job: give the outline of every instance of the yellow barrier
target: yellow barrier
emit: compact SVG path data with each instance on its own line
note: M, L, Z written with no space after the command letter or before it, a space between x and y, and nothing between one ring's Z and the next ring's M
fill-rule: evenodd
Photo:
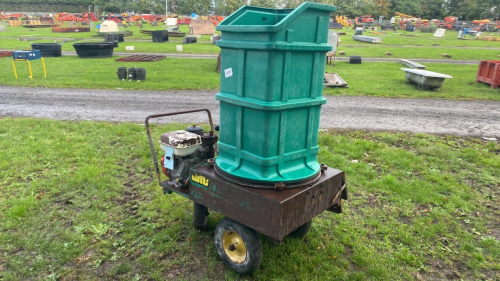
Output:
M29 72L31 80L33 80L32 70L31 65L29 60L23 59L13 59L12 63L16 79L18 79L17 71L15 65L15 61L26 61L28 64ZM46 69L43 57L41 58L42 62L44 71L44 78L48 77L47 76Z

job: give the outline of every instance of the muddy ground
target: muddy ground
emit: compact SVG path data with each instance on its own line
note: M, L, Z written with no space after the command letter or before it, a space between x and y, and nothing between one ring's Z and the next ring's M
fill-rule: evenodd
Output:
M78 120L142 122L148 114L177 111L198 108L209 108L217 125L219 118L219 106L215 98L216 90L143 91L116 90L66 89L42 88L21 88L0 86L0 116L47 118L62 120ZM461 101L422 99L407 99L341 96L327 96L328 102L322 109L320 128L326 129L334 128L364 130L386 130L469 136L500 137L500 102L492 101ZM202 113L169 117L159 121L164 122L207 123L206 115Z

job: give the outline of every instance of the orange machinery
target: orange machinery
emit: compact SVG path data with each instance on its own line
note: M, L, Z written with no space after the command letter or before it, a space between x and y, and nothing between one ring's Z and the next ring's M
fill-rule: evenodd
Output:
M457 21L458 18L453 16L448 16L450 17L445 17L445 22L446 22L444 26L444 28L451 30L455 29L453 28L453 24Z

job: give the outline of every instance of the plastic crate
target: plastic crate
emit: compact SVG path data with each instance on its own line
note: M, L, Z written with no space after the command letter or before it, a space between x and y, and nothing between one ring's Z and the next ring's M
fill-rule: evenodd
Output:
M479 82L490 84L491 88L497 88L500 84L500 61L480 61L479 65L478 72L476 79L476 83Z

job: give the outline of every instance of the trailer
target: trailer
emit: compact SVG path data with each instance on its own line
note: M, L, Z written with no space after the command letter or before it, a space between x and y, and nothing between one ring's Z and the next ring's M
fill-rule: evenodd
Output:
M263 249L259 233L280 244L285 237L304 237L311 227L313 218L326 210L336 213L342 213L344 200L349 199L345 173L317 162L320 112L327 100L322 96L326 53L333 49L328 43L328 20L331 12L337 11L335 7L321 4L306 2L295 9L273 10L247 6L243 7L228 17L216 27L223 35L216 43L221 49L221 82L220 91L215 97L220 103L220 126L214 126L211 113L208 109L196 109L185 111L153 114L146 117L145 124L158 184L166 194L175 193L193 202L193 223L195 228L204 230L210 210L226 216L217 224L214 235L215 245L220 258L229 268L240 274L249 274L258 269L263 257ZM208 132L197 126L192 126L182 130L162 133L159 139L162 156L159 161L149 123L151 119L205 111L210 128ZM315 36L304 36L312 31L304 26L314 27ZM286 42L280 41L275 38L286 38Z

